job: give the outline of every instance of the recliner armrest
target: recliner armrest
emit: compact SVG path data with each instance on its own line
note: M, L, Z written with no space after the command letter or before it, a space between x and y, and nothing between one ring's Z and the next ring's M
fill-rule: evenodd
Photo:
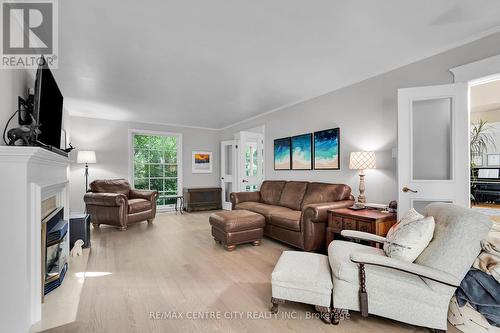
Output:
M363 252L353 252L350 256L351 261L360 264L364 264L380 266L394 269L419 276L425 278L454 287L458 287L461 281L454 276L444 271L430 267L404 261L381 255L370 254Z
M304 217L305 217L312 222L326 222L327 218L327 214L328 210L335 209L343 208L352 206L355 202L352 200L339 200L341 201L328 202L312 204L309 204L303 207L302 211Z
M342 230L341 233L342 236L348 238L354 239L363 240L381 243L385 243L387 238L370 233L352 230Z
M128 201L127 197L121 193L99 193L89 192L84 195L84 200L87 205L108 206L118 206L127 205Z
M131 189L129 193L129 197L132 199L144 199L149 201L154 202L158 196L158 191L144 190Z
M236 204L238 204L244 202L260 202L260 191L257 191L253 192L233 192L230 194L230 198L232 203L233 209Z

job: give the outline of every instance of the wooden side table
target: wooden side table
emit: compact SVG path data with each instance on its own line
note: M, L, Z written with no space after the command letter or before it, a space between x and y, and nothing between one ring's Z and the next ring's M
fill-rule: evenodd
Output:
M371 233L385 237L391 226L396 223L397 218L395 213L382 212L377 210L369 209L358 210L356 211L347 208L328 210L328 226L326 232L326 245L327 247L334 238L334 234L339 234L343 230L354 230ZM372 244L377 246L380 244Z

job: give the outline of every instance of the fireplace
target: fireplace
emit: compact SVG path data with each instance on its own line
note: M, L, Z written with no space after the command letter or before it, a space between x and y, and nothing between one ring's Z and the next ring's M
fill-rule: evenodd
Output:
M64 207L59 207L47 216L42 222L42 287L43 295L45 295L61 285L68 267L67 260L69 252L69 246L68 221L64 220Z
M42 318L42 297L44 293L45 265L45 253L42 238L46 241L46 230L41 234L41 229L46 227L45 210L46 206L52 206L48 212L53 213L57 207L64 207L64 219L69 220L69 171L70 159L38 147L0 146L0 183L2 187L2 194L0 202L2 229L0 245L0 253L6 254L2 257L2 265L8 268L8 274L3 274L3 279L0 285L0 308L9 315L9 320L1 322L3 332L30 332L31 326ZM50 198L46 205L41 203ZM67 245L66 254L70 251Z

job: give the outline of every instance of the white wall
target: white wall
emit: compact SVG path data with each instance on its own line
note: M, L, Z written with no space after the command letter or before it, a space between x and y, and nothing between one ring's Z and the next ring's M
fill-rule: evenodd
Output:
M225 129L220 136L224 139L230 139L235 132L265 124L266 147L265 158L265 173L267 179L311 180L350 184L356 196L359 179L356 171L348 169L349 152L359 150L373 150L377 152L378 170L368 170L366 178L366 193L368 201L385 203L397 198L397 188L396 159L391 158L391 149L397 146L397 88L442 84L454 82L452 75L448 70L453 67L495 55L500 52L500 34L496 34L480 40L364 81L330 93L247 121ZM273 166L273 139L280 138L339 126L341 130L341 170L317 171L274 171Z
M361 82L325 95L248 120L220 131L216 131L138 123L120 122L88 118L72 117L70 122L73 145L79 149L97 150L98 164L90 166L90 180L98 178L128 177L128 129L132 128L183 133L183 162L184 186L217 186L219 182L219 141L233 139L235 133L264 125L266 151L265 156L265 173L267 179L307 180L349 184L353 189L353 193L357 196L359 179L356 171L348 169L349 152L360 150L374 150L377 154L377 170L367 170L366 183L368 201L384 203L397 198L398 190L396 169L397 160L391 156L392 151L397 145L397 88L451 83L454 79L448 69L498 54L500 42L500 34L496 34L469 44ZM273 139L326 129L333 127L341 127L341 170L303 171L275 171L273 167ZM83 165L73 165L71 169L71 202L73 211L80 211L84 208L82 198L84 190ZM196 149L213 151L214 155L214 172L210 174L191 174L191 151Z
M481 120L486 121L491 124L491 123L495 123L500 122L500 109L493 109L495 110L491 110L480 112L471 112L470 117L470 122L473 123L477 123ZM499 99L500 97L500 90L499 92Z
M70 117L71 141L76 149L71 155L72 162L70 174L70 203L72 212L82 212L84 208L83 198L85 185L84 178L84 166L76 164L76 150L91 150L96 151L97 164L89 165L89 182L96 179L123 178L128 178L128 159L129 155L128 148L129 129L139 129L157 131L182 133L183 148L183 186L219 186L219 131L142 123L125 122L81 117ZM212 174L192 174L191 169L191 154L192 150L213 151L214 166Z
M0 95L1 93L0 102L0 135L2 135L6 123L12 114L16 111L18 96L25 98L27 97L27 89L34 86L34 81L31 73L25 70L8 70L4 69L0 71ZM11 122L9 128L16 127L18 126L17 115L15 116ZM0 138L0 145L4 145L3 138Z

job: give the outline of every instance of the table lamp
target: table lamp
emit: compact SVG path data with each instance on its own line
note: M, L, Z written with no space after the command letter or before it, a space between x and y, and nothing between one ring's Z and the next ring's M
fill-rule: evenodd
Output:
M364 194L365 190L365 186L364 179L365 175L364 170L369 169L376 169L376 161L375 152L371 151L363 151L361 152L350 152L350 159L349 168L355 170L360 170L359 173L360 180L358 202L361 203L366 203L366 198Z
M85 192L89 191L88 190L88 164L95 164L96 162L96 155L94 151L78 151L77 156L77 163L80 164L85 164Z

